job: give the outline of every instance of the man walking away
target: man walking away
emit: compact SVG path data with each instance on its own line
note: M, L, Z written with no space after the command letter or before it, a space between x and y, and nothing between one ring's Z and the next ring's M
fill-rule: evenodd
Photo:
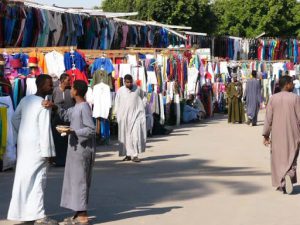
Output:
M133 85L133 80L131 75L124 76L125 86L121 87L117 93L115 103L116 114L117 116L120 147L120 156L126 156L122 161L127 161L140 162L140 160L137 155L145 151L147 133L146 130L146 120L145 109L143 101L144 95L143 91L135 85Z
M271 159L272 181L273 186L279 190L291 194L293 190L293 183L297 182L296 170L297 164L297 159L299 151L300 135L300 97L292 93L294 87L292 77L286 76L280 77L279 84L282 91L272 96L267 107L265 122L263 133L264 139L264 143L267 147L271 143ZM272 141L269 139L271 134Z
M14 182L11 200L8 213L8 220L23 221L35 221L35 225L59 225L56 221L50 219L45 216L44 203L44 191L49 157L55 157L55 150L52 135L50 120L51 111L48 110L42 107L42 102L47 95L51 95L53 91L53 85L52 78L48 75L41 75L36 78L37 93L23 98L17 108L12 120L14 130L17 135L17 162Z
M261 87L260 82L261 81L257 80L257 73L256 71L252 71L252 78L247 80L245 93L244 95L244 99L246 103L246 107L248 119L248 125L256 126L257 124L257 119L260 106L261 98Z

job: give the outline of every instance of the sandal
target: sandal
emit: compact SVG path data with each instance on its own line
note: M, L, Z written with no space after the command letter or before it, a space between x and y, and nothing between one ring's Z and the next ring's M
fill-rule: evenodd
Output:
M130 156L126 156L122 161L131 161L131 157Z
M65 223L70 222L74 219L74 215L73 217L69 217L65 218L63 222Z
M57 221L46 217L45 218L37 220L34 222L34 225L59 225Z
M67 225L89 225L89 222L85 222L83 223L78 220L78 218L70 217L68 219L67 217L64 221L64 224Z
M140 163L142 161L137 157L135 157L131 160L136 163Z

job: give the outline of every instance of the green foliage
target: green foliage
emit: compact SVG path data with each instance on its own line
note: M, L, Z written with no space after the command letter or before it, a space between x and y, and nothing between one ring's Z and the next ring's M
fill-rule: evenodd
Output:
M214 35L228 35L248 37L254 37L265 31L268 36L300 36L300 4L293 0L203 0L104 0L102 5L103 11L124 12L136 11L140 12L136 19L151 20L155 20L162 23L181 25L192 26L194 31L205 32Z

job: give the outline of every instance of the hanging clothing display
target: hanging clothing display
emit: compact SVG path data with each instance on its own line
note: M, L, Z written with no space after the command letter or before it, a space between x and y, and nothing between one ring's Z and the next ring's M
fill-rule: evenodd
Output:
M46 65L47 63L48 74L54 78L56 80L60 78L61 74L66 70L64 62L64 56L60 53L56 51L53 51L48 53L45 55Z
M110 109L112 105L111 94L110 90L110 86L102 82L93 86L93 101L94 105L93 110L93 117L96 118L101 118L99 117L106 119L108 118Z

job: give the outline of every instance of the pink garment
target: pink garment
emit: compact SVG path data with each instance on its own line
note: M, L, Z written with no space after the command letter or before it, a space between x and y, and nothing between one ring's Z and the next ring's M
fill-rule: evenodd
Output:
M130 28L126 25L124 25L122 26L123 34L123 39L121 44L121 48L126 48L127 38L128 33L129 29Z
M119 65L115 64L117 65L114 65L115 73L114 79L120 78L119 77Z

